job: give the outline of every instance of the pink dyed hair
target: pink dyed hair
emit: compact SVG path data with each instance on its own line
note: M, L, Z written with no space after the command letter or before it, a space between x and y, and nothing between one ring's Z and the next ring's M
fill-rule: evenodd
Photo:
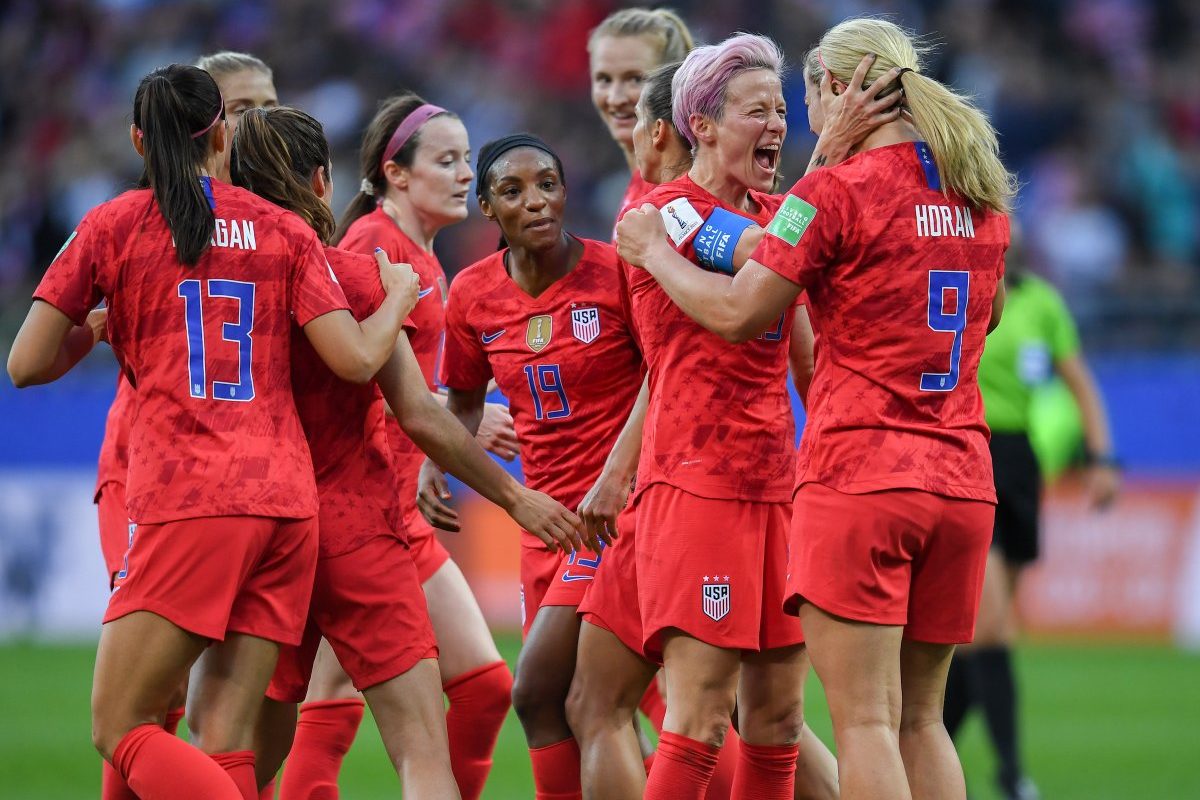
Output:
M767 37L742 33L733 36L718 44L698 47L690 52L677 72L672 82L673 103L672 114L675 126L694 148L698 142L690 124L691 115L696 114L715 120L722 118L726 100L727 85L736 75L746 70L766 69L782 76L784 63L782 52L776 43Z

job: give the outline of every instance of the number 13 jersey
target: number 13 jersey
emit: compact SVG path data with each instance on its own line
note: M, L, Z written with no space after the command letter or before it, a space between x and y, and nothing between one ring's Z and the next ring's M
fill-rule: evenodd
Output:
M789 192L752 259L807 289L816 342L815 374L807 396L808 416L797 461L796 486L813 481L850 494L906 487L952 497L996 502L977 372L1010 232L1006 215L972 209L953 192L944 193L932 153L923 142L908 142L864 151L833 168L819 170L800 180Z
M130 434L127 497L130 518L137 523L160 523L189 518L238 515L290 518L310 518L318 512L313 467L292 396L290 337L305 335L297 328L326 313L349 307L328 265L320 240L300 218L240 188L203 178L203 184L217 220L211 245L193 267L179 263L170 232L150 190L132 190L90 211L53 262L34 294L80 325L102 297L108 299L108 335L136 389L135 414Z
M535 298L525 293L507 273L502 250L459 272L451 285L446 319L447 331L440 381L450 389L471 390L484 385L494 376L501 391L508 397L518 439L527 486L546 493L574 511L599 474L606 458L633 405L642 383L642 359L632 334L626 293L615 249L608 244L582 239L584 251L574 269Z

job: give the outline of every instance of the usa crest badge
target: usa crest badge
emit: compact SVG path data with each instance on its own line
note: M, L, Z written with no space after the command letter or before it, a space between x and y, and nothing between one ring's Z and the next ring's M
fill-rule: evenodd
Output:
M592 306L571 309L572 330L573 336L582 343L589 344L597 338L600 333L600 321L597 307Z
M549 315L540 315L529 318L527 329L526 341L529 348L536 353L544 349L551 341L553 330L553 318Z
M714 621L719 621L730 612L730 587L729 582L724 583L705 583L702 588L702 612Z

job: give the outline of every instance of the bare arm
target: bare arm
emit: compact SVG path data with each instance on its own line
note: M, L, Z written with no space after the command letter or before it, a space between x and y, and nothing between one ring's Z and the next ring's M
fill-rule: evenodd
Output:
M1084 430L1085 444L1089 459L1087 481L1089 492L1093 506L1099 509L1108 507L1116 498L1120 485L1120 473L1115 460L1108 418L1102 398L1093 376L1084 359L1078 354L1057 361L1056 369L1073 396L1080 410Z
M820 102L824 105L824 123L805 174L824 167L833 166L846 159L857 144L878 127L899 118L902 110L903 92L899 91L880 96L896 79L900 72L899 68L893 68L864 90L862 84L875 59L874 54L867 54L859 64L848 87L840 94L834 94L831 76L827 71L822 81Z
M768 329L795 300L802 288L751 259L733 278L699 269L670 246L660 215L652 205L647 204L626 213L616 228L619 253L627 262L650 272L676 305L703 327L731 342L747 341Z
M7 363L8 373L15 387L21 388L53 382L64 375L89 353L103 337L108 311L101 309L90 312L84 325L77 326L58 308L42 300L35 300L14 341Z
M417 302L419 287L418 277L408 264L390 264L382 250L376 249L376 257L386 294L384 301L376 312L360 323L346 310L332 312L313 319L304 326L303 331L323 361L339 378L349 382L362 384L371 381L391 354L406 318Z
M792 330L789 348L789 365L793 383L802 402L807 406L807 395L815 369L815 357L814 350L815 338L806 307L797 308Z
M489 457L472 436L449 411L438 403L427 389L423 374L405 336L397 341L395 350L377 377L380 388L390 405L398 411L397 418L406 435L434 461L487 499L501 507L521 526L552 547L556 543L565 550L582 544L577 528L580 521L571 512L546 495L526 489Z
M616 519L626 504L640 456L642 436L648 404L649 391L647 375L625 424L613 445L600 475L581 503L578 510L589 537L608 541L618 536Z
M1006 299L1006 286L1003 277L998 283L992 305L991 315L987 331L989 334L996 329L1001 320L1004 306Z

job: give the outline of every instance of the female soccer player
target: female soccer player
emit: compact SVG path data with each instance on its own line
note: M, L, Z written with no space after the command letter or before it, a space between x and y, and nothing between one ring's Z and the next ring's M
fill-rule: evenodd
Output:
M132 403L135 393L124 373L118 373L116 395L108 413L99 458L95 503L98 511L101 548L111 589L116 574L122 569L129 544L131 527L125 501L125 487L128 471L128 442L133 414ZM278 105L270 68L258 58L248 54L223 51L201 57L196 65L213 76L224 99L229 136L233 136L242 113L249 108ZM137 800L108 761L104 762L102 778L102 800ZM184 715L185 685L171 705L164 722L165 729L173 733ZM216 175L220 180L228 182L228 147L225 160ZM103 324L107 312L95 311L90 318Z
M385 424L384 400L372 386L360 387L336 378L307 343L298 340L292 352L296 405L312 452L320 504L317 576L305 639L299 648L285 648L268 695L275 703L294 704L303 701L320 637L325 637L370 704L407 795L448 796L457 792L447 750L444 712L434 636L401 520L405 504L415 506L415 497L397 497ZM507 508L519 523L547 543L555 541L548 531L557 523L570 528L572 515L550 498L523 488L485 454L453 417L432 398L405 335L400 337L394 357L379 375L379 384L406 431L437 459L487 497ZM235 140L231 162L235 182L302 216L325 241L333 235L329 148L319 122L296 109L280 108L246 113ZM378 304L383 293L371 257L326 246L325 252L356 316L366 318ZM295 705L273 708L269 716L295 725ZM286 749L261 773L272 775Z
M652 208L629 214L617 230L624 257L646 268L687 314L729 341L750 340L807 288L818 342L808 420L798 462L786 609L800 614L813 662L829 699L837 743L842 798L965 797L961 768L942 723L942 697L953 644L971 639L992 522L995 497L976 372L987 329L998 320L1013 178L999 161L996 137L986 118L959 96L921 73L920 55L909 36L890 22L856 18L829 30L804 64L811 125L821 129L818 93L825 71L836 93L866 53L878 54L868 80L898 65L909 118L884 125L862 143L857 155L832 169L816 171L793 187L751 260L733 279L695 269L662 242L663 224Z
M997 493L996 519L973 644L956 650L947 681L944 720L952 739L969 707L977 704L983 713L998 763L997 783L1004 797L1013 800L1035 800L1038 790L1022 769L1018 741L1016 682L1010 658L1018 624L1013 603L1021 573L1038 558L1042 474L1029 440L1030 414L1035 388L1056 373L1071 392L1081 412L1087 459L1086 483L1093 507L1102 510L1114 501L1121 484L1103 400L1080 349L1076 326L1064 301L1051 285L1025 270L1015 229L1008 255L1004 319L990 336L979 366L979 381L991 436L989 444Z
M252 740L255 716L274 665L278 643L298 644L315 570L317 501L311 463L292 399L288 348L293 320L340 378L366 383L383 364L417 295L412 269L380 263L387 294L377 313L360 325L349 313L314 233L301 221L253 195L210 178L224 161L227 138L222 97L211 75L193 66L171 65L144 77L135 96L130 141L144 160L148 189L134 190L89 212L48 270L10 354L8 368L16 386L56 380L87 352L93 333L76 325L102 297L108 302L108 337L135 389L138 411L130 434L129 515L138 526L105 615L93 685L92 727L95 744L140 798L255 798ZM170 700L196 658L208 647L217 672L204 708L209 720L201 750L165 732L161 725Z
M499 225L508 247L462 271L454 281L447 310L447 338L441 378L449 390L449 407L471 430L478 422L490 378L510 399L519 439L527 484L575 507L599 474L606 454L633 405L642 378L641 355L634 342L616 254L611 245L572 237L563 227L566 192L561 162L544 142L523 133L486 144L479 156L477 191L482 212ZM601 564L601 553L582 551L558 558L521 536L521 584L525 639L512 696L530 748L537 798L580 797L579 751L566 719L564 705L575 665L579 626L576 608ZM421 503L436 526L456 529L456 516L441 502L449 494L439 472L428 461L421 477Z
M805 662L799 626L771 607L783 597L791 415L786 388L787 350L794 313L788 308L754 343L733 347L701 329L681 312L644 272L630 277L634 313L650 372L649 408L638 475L637 520L637 569L643 640L647 654L664 658L670 703L646 797L702 797L712 775L736 697L742 738L732 796L792 797L797 748L803 729L800 709ZM692 52L674 77L673 119L694 150L695 160L688 175L659 187L646 196L671 226L669 244L704 267L730 272L741 235L756 222L764 225L779 199L767 195L775 180L779 149L786 134L778 48L762 37L744 35ZM832 765L825 753L826 785L832 786ZM738 547L726 547L731 531L739 538Z
M647 76L653 70L666 64L680 62L695 45L688 27L678 15L667 9L627 8L612 13L590 32L588 43L592 102L615 142L621 147L631 174L617 219L654 186L640 173L634 150L633 131L637 121L635 110Z
M342 249L370 254L377 246L399 262L412 264L421 281L421 298L411 317L417 329L408 334L429 391L436 391L436 367L444 336L447 281L433 249L434 238L444 228L465 219L472 173L467 132L457 116L409 92L384 101L364 134L361 152L362 186L341 220L335 240ZM498 734L510 705L511 673L499 654L469 585L416 506L417 475L426 456L392 418L386 424L396 466L397 492L406 515L404 522L438 643L442 685L449 702L446 718L452 765L463 798L478 798L487 779ZM317 787L335 787L342 758L350 747L362 717L363 704L335 657L323 646L301 714L289 770L282 787L284 797L306 797ZM502 457L513 459L518 448L507 408L487 402L479 436L481 443ZM445 395L433 395L444 405Z

